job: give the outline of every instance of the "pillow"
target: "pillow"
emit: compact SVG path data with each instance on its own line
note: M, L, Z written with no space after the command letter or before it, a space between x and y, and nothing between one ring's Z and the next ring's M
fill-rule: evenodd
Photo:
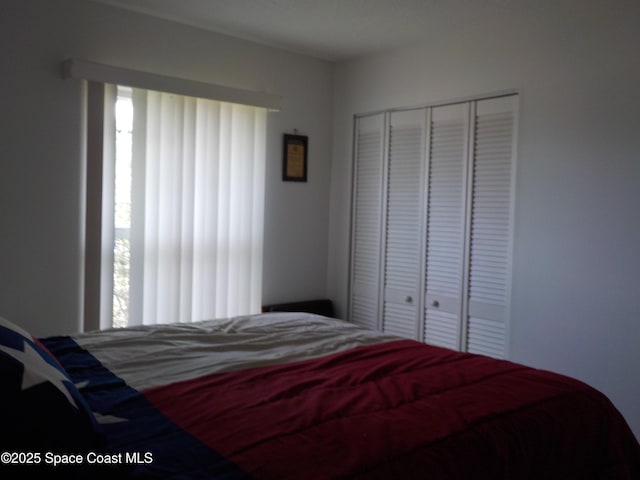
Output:
M0 317L0 380L1 384L0 405L0 451L15 451L38 452L43 455L47 452L70 454L82 454L104 448L103 437L94 416L85 400L64 369L53 355L31 335L10 321Z

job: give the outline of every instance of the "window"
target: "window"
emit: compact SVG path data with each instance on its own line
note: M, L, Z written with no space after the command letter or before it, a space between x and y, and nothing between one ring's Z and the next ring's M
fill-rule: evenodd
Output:
M88 126L87 287L85 314L100 312L99 328L121 327L128 325L193 321L260 312L261 301L263 211L266 125L267 111L263 108L148 90L103 84L90 86ZM99 223L101 233L93 238L101 245L92 249L90 231ZM100 134L95 133L98 116L92 109L102 111ZM91 188L99 190L100 201L94 204L89 198L98 196ZM98 137L102 146L99 153L92 151ZM91 288L91 279L99 278L100 286ZM92 101L91 89L103 92L97 95ZM91 220L96 211L100 217L99 222ZM98 276L91 269L92 265L100 271ZM98 170L100 181L92 180ZM90 294L99 290L92 302Z
M252 91L70 58L62 63L63 78L81 79L86 103L86 199L84 259L84 330L126 325L191 321L259 312L261 307L263 206L264 196L266 125L268 112L279 111L282 97L263 91Z
M262 228L266 114L265 109L153 91L118 87L115 106L115 138L113 218L113 326L190 321L259 312L261 297Z
M116 147L114 175L114 215L113 268L112 327L123 327L129 324L130 273L131 257L130 232L131 228L131 199L133 116L133 107L130 88L118 86L115 107L115 135Z

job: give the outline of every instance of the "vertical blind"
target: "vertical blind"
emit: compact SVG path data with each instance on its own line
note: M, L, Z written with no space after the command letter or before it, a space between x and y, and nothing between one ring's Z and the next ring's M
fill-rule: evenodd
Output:
M132 99L134 113L132 146L130 255L129 325L193 321L259 312L261 303L264 178L265 171L266 110L261 108L133 88Z
M150 91L136 91L134 95L134 111L146 103L142 121L146 122L145 136L134 140L134 153L141 152L145 175L132 175L132 191L144 192L144 205L132 211L132 265L138 265L132 272L132 285L139 285L140 295L133 297L130 322L152 323L157 322L184 321L259 312L261 296L261 281L266 113L265 109Z
M108 328L114 325L114 282L114 271L122 271L122 264L113 265L118 243L128 243L127 260L128 324L191 321L260 311L261 298L266 126L268 111L279 111L282 97L264 91L254 91L71 58L62 63L63 78L84 80L87 106L86 228L84 301L84 329ZM114 209L117 193L115 188L118 137L115 110L117 85L128 89L135 109L131 139L131 214L128 228L115 227L120 217Z

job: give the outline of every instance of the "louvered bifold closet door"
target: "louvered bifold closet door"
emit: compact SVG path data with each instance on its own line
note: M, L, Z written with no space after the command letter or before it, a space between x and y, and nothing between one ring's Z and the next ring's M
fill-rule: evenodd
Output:
M359 325L374 329L379 329L379 323L381 267L383 172L384 156L384 113L372 116L357 118L355 127L354 187L353 192L351 273L350 320Z
M431 344L458 350L462 348L461 341L461 328L464 275L464 261L463 256L465 237L467 186L468 131L469 103L433 107L431 112L428 167L428 202L426 218L427 223L424 324L424 342Z
M423 198L422 191L422 182L424 161L425 109L392 112L390 120L387 175L385 241L384 248L385 253L383 331L417 340L419 331L418 317L420 300L420 288L422 249L422 234L421 211Z
M468 296L467 351L501 358L505 357L505 344L511 267L510 254L511 250L514 158L515 120L515 95L475 102L471 219Z

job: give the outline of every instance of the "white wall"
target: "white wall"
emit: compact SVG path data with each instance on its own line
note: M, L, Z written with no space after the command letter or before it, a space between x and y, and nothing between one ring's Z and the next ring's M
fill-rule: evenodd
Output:
M521 94L516 196L516 210L510 350L512 360L574 376L605 392L628 420L636 435L640 437L640 113L640 62L636 47L640 46L639 4L620 0L610 2L562 0L516 13L509 8L509 2L495 2L492 7L477 8L470 2L441 2L425 29L431 36L426 43L338 65L336 72L329 281L329 295L335 298L339 312L344 314L347 304L352 115L385 108L423 104L516 88Z
M253 90L264 90L284 97L282 112L270 114L268 127L263 302L270 303L325 296L326 282L333 66L328 63L185 26L81 0L1 0L0 5L0 57L3 69L0 78L0 268L0 315L17 322L37 336L78 331L82 322L83 191L84 171L82 135L82 87L79 81L61 79L60 63L67 57L77 57L104 63ZM295 129L309 136L309 183L281 182L282 134Z

